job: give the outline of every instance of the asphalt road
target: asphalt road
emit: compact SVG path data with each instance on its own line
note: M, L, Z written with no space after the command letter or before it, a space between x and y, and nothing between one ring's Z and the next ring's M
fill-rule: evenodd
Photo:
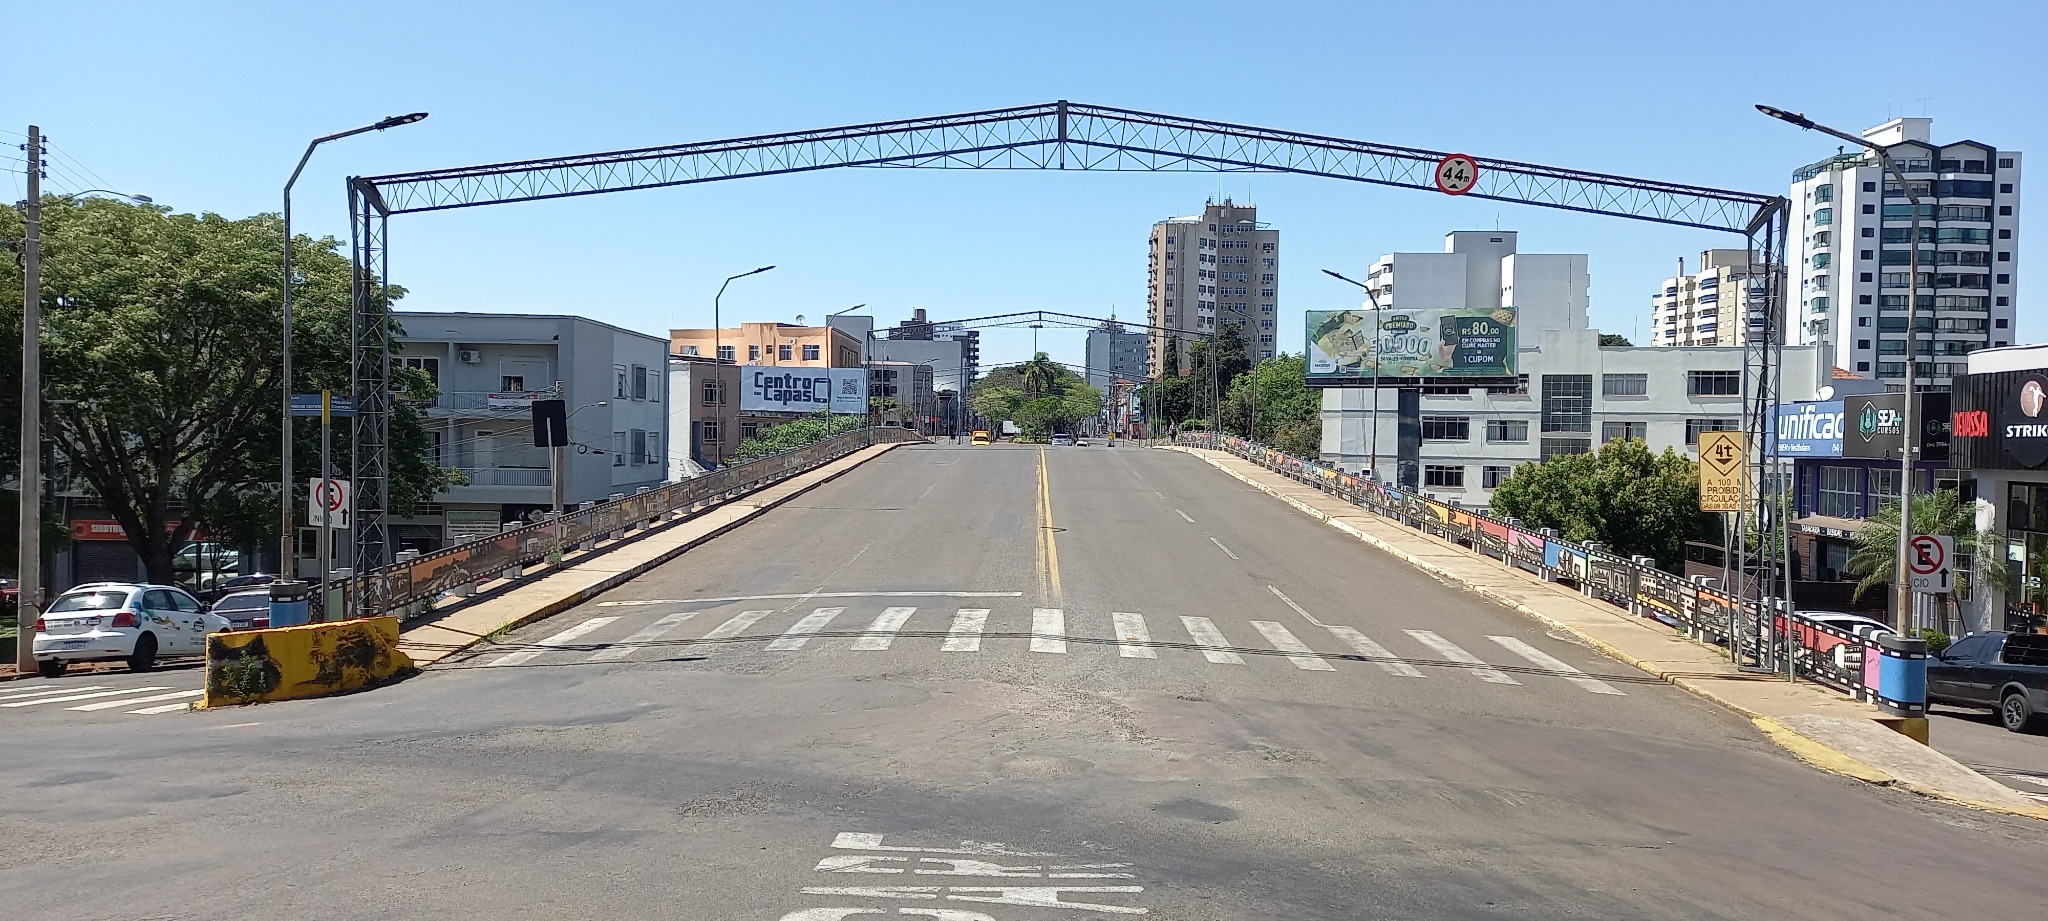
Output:
M0 707L0 904L33 919L482 917L1004 921L1137 915L1171 919L1617 919L2034 917L2048 901L2048 830L1827 776L1791 760L1735 717L1387 558L1184 455L1138 449L929 446L898 449L625 587L393 688L356 697L155 716Z

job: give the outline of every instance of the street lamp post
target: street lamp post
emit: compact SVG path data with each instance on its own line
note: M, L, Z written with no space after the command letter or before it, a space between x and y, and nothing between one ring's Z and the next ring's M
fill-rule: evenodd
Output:
M20 454L19 461L20 487L18 517L17 633L15 667L19 674L36 669L33 653L34 625L39 616L42 587L42 449L40 362L40 321L41 213L40 162L42 141L38 125L28 128L26 198L23 203L25 234L19 249L24 272ZM115 195L145 204L153 201L149 196L92 189L60 197L63 201L94 193Z
M1920 200L1912 183L1908 181L1884 147L1852 134L1816 123L1804 115L1758 104L1757 109L1764 114L1808 130L1814 130L1861 146L1875 154L1883 167L1900 185L1909 205L1910 214L1907 310L1905 336L1904 395L1903 401L1899 533L1893 577L1896 612L1895 628L1904 634L1910 625L1912 593L1909 580L1908 556L1912 539L1911 507L1919 432L1916 423L1917 309L1919 296Z
M294 479L293 448L295 425L292 409L294 390L292 373L293 319L292 301L293 279L293 245L291 191L316 148L324 143L364 133L416 123L428 117L424 111L405 115L388 117L373 124L316 138L307 147L283 189L282 329L281 387L282 391L280 504L281 508L279 575L287 579L297 579L293 518Z
M722 318L721 307L722 295L727 286L734 280L762 273L774 269L776 265L767 265L726 278L714 298L714 341L713 374L717 374L716 363L722 360ZM722 432L720 439L714 453L714 465L722 467L726 437Z
M1358 287L1362 289L1372 307L1375 324L1373 345L1369 356L1372 363L1372 404L1369 443L1369 466L1371 475L1377 478L1379 474L1377 463L1377 441L1380 400L1378 367L1380 359L1379 350L1380 345L1382 310L1373 291L1369 286L1329 269L1322 269L1325 274Z

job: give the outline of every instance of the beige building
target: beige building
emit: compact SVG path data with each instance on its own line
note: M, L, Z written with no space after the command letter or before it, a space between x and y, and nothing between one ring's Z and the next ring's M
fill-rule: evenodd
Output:
M1200 215L1170 218L1155 224L1150 234L1148 273L1148 320L1146 377L1158 378L1169 364L1184 371L1189 367L1188 346L1209 336L1225 324L1241 323L1248 356L1258 360L1275 356L1277 324L1277 230L1258 224L1255 205L1238 205L1227 198L1220 204L1209 202ZM1178 341L1178 356L1167 359L1169 341Z
M819 367L861 367L863 342L845 331L831 326L802 326L771 322L748 322L736 328L714 329L671 329L671 355L712 357L714 349L719 350L718 359L744 365Z
M1660 292L1653 296L1651 338L1647 346L1734 346L1747 344L1752 308L1760 312L1764 306L1765 267L1754 252L1741 249L1712 249L1702 251L1697 271L1688 273L1684 259L1679 259L1677 275L1664 280ZM1783 339L1782 325L1777 338Z

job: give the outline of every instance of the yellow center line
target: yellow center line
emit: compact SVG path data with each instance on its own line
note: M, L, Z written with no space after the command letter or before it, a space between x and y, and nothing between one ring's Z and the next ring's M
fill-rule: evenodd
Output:
M1049 471L1045 450L1041 446L1038 470L1038 516L1039 520L1038 559L1039 588L1041 597L1048 604L1058 606L1062 604L1063 590L1060 577L1055 525L1051 505Z

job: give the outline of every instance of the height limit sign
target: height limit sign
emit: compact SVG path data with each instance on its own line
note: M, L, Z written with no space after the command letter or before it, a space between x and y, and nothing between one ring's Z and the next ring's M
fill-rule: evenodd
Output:
M1744 433L1737 430L1699 433L1700 509L1710 512L1738 512L1742 507L1748 463Z
M1931 594L1947 593L1953 590L1954 538L1950 536L1928 535L1914 535L1908 543L1907 565L1909 584L1913 591Z

